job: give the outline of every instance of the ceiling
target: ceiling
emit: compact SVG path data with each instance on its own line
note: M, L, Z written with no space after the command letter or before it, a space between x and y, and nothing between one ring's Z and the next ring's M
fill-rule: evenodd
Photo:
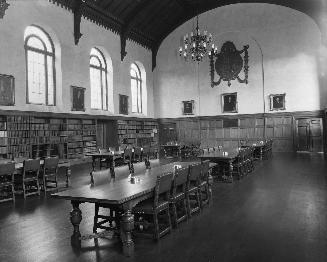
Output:
M74 13L74 29L79 31L75 35L75 44L77 44L80 36L79 27L80 17L84 17L120 35L121 36L122 56L122 61L126 54L125 49L126 39L132 40L149 49L156 55L158 49L161 43L172 31L185 22L193 17L198 13L202 13L209 10L226 5L240 3L269 3L289 7L307 14L315 20L319 26L319 14L326 8L325 0L48 0L70 10Z

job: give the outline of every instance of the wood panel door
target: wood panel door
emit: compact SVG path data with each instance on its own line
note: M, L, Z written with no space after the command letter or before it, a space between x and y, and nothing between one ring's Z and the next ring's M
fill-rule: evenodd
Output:
M177 134L176 123L162 123L158 126L160 127L159 134L160 140L160 144L166 144L167 142L176 141L177 139Z
M117 123L115 120L112 120L108 121L97 121L97 146L101 148L117 147L118 145Z
M323 151L323 136L322 119L320 118L307 118L305 119L297 119L296 122L296 128L297 132L296 136L297 142L297 151L321 152Z

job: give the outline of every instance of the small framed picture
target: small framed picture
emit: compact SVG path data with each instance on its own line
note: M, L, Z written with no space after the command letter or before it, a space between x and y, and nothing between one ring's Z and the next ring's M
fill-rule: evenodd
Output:
M14 77L11 75L0 74L0 106L13 106L15 103L15 94Z
M228 93L222 94L222 112L225 113L236 113L238 112L237 105L237 94L236 92L234 93Z
M119 114L123 114L128 115L128 96L126 95L119 94Z
M194 113L194 100L190 100L188 101L182 101L183 105L183 115L193 115Z
M73 86L71 86L71 91L72 107L72 111L85 111L84 96L85 98L85 88L81 87Z
M270 111L271 111L285 110L285 98L286 94L285 93L283 94L273 94L269 95L270 105Z

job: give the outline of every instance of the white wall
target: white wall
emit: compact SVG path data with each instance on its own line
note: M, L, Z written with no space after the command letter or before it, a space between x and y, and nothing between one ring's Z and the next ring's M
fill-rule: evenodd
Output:
M263 4L236 4L215 9L200 15L199 20L200 30L207 30L213 34L215 45L220 49L224 41L232 40L238 49L242 49L243 45L249 44L249 84L247 85L232 81L230 88L225 81L213 88L210 87L210 69L208 60L200 63L198 68L196 63L185 62L178 54L178 48L181 44L182 36L191 31L193 21L191 20L182 25L166 38L160 47L157 58L157 66L155 74L155 93L156 117L182 117L182 101L194 99L195 103L196 115L208 116L222 114L221 94L225 93L238 92L238 113L243 114L262 113L265 98L266 112L269 112L269 94L275 94L286 93L286 111L290 112L297 111L307 111L323 109L327 103L327 91L323 85L319 85L319 76L321 71L317 65L317 58L318 50L321 50L321 38L319 28L310 17L292 9L275 5ZM264 85L263 82L262 57L260 48L262 49L264 74ZM263 95L263 85L265 90Z
M118 115L119 109L119 99L118 94L122 94L131 96L130 86L129 69L131 63L137 61L143 64L146 71L147 102L147 116L153 117L153 89L152 56L150 51L131 41L127 41L126 47L127 55L122 63L120 59L120 39L118 35L83 18L81 24L81 32L83 35L80 40L78 46L75 47L73 33L73 14L63 8L51 3L47 0L13 0L7 1L10 5L3 19L0 19L0 73L15 76L15 106L0 106L0 109L7 110L27 110L47 112L71 112L70 85L85 87L86 89L85 100L86 114ZM57 103L56 107L50 106L26 104L26 75L24 41L24 32L25 28L32 24L38 25L42 27L49 33L56 45L56 58L61 66L56 68L57 80ZM110 56L112 60L113 72L113 82L114 112L90 109L89 53L94 45L103 48ZM129 107L129 112L131 112L131 103Z

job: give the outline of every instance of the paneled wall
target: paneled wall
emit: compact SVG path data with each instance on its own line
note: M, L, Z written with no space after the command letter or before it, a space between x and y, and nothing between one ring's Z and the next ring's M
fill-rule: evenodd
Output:
M296 151L296 131L295 120L301 118L322 117L322 112L318 111L312 112L301 112L270 114L236 115L238 116L218 116L194 118L175 118L178 141L189 143L189 142L196 143L200 142L204 146L214 146L221 145L225 147L238 147L240 140L249 140L253 141L265 138L271 138L274 140L273 147L273 151L278 152L287 152ZM161 119L162 123L168 122L170 123L174 121L171 119Z

